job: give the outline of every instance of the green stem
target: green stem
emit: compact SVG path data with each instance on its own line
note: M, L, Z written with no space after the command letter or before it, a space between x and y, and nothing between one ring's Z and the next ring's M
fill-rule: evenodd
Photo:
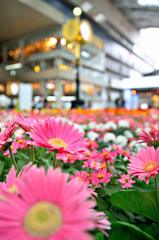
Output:
M155 187L155 196L156 204L159 212L159 198L158 193L157 180L157 175L154 179Z
M58 152L54 151L53 154L53 164L54 170L57 166L57 164L56 153Z
M110 171L107 159L106 161L106 166L108 173Z
M34 164L35 161L35 150L33 145L31 145L31 159Z
M14 166L16 170L17 172L18 170L18 169L14 156L12 152L11 147L9 149L10 157Z

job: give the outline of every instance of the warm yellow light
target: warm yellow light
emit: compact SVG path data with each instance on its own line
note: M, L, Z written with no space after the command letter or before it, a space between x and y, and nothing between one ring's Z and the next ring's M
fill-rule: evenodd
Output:
M67 71L71 69L71 67L67 65L63 64L59 64L58 67L61 71L62 70Z
M12 50L10 50L9 53L10 56L14 56L14 51Z
M137 91L136 90L132 90L131 93L132 95L136 95Z
M61 38L60 42L62 46L65 46L66 44L66 39L65 38Z
M4 85L0 84L0 92L3 92L4 90Z
M53 37L52 36L49 40L50 45L56 45L57 43L57 38Z
M39 65L35 65L34 68L34 72L40 72L40 70L41 70Z
M80 16L82 13L82 9L79 7L75 7L73 10L74 17L75 16Z
M35 90L40 89L40 84L36 82L34 83L32 83L32 88Z
M67 47L70 51L73 47L73 44L72 43L68 43L67 46Z
M46 88L49 89L54 89L55 87L54 83L50 82L49 81L46 85Z
M154 95L153 94L152 99L154 102L158 102L159 98L159 96L158 95Z

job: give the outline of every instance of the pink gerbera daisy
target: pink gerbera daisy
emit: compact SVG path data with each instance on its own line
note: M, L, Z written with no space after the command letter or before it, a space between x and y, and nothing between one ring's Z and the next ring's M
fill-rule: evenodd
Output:
M159 148L155 149L154 147L148 147L147 145L147 147L139 151L136 155L136 156L131 157L130 162L130 163L128 166L128 173L132 175L133 176L137 176L139 180L145 180L146 184L147 182L148 184L150 177L155 177L159 172Z
M83 137L83 135L80 131L73 126L75 125L70 125L66 122L62 122L62 120L56 120L56 119L52 117L50 118L46 118L43 120L36 122L33 126L30 135L37 145L40 146L47 148L51 151L57 150L61 152L76 152L84 147L85 143L85 141Z
M13 194L14 193L18 193L18 190L16 186L16 180L17 182L15 167L14 169L13 165L9 172L6 178L6 182L0 182L0 199L1 201L4 197L3 194L3 191L8 192Z
M107 218L104 212L95 212L96 218L96 227L101 230L104 234L108 236L108 235L105 230L109 230L111 227L110 223Z
M94 201L90 200L90 195L84 184L75 179L68 181L68 175L64 173L59 169L54 170L50 167L46 174L44 168L36 169L38 168L32 168L23 174L22 181L20 178L17 183L19 192L19 195L9 195L4 201L0 201L0 233L1 239L9 240L13 239L22 240L32 240L34 239L38 240L42 239L53 240L88 240L92 239L88 232L90 230L96 227L96 214L93 209L94 205ZM107 229L109 224L106 223L105 229Z
M26 131L27 131L27 132L31 130L33 124L36 120L33 118L28 118L21 116L17 116L15 121L18 126L19 124L19 128L20 127Z
M14 121L11 121L7 123L7 125L6 129L3 130L3 132L0 132L0 150L6 150L6 149L8 145L10 141L11 143L11 137L15 129L16 128L15 123Z
M139 134L139 139L143 142L147 143L150 146L158 147L159 145L159 125L154 125L156 126L151 126L149 130L144 130L143 128Z
M130 175L126 174L123 174L119 180L118 178L118 182L120 182L122 186L123 189L128 188L132 188L134 183L135 183L135 182Z
M104 169L100 169L102 170L94 171L92 174L92 182L95 186L96 185L103 183L107 183L110 182L110 177L111 179L112 174L108 172Z

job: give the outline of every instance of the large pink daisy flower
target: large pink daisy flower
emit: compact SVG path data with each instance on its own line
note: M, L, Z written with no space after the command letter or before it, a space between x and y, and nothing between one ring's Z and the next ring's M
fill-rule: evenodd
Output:
M32 130L30 134L31 137L35 142L38 146L42 146L43 147L48 148L52 151L56 150L64 152L76 152L84 147L85 143L85 141L83 137L83 135L80 131L73 126L75 125L69 125L67 122L63 123L62 120L56 120L56 119L52 117L50 118L46 118L37 122L33 125Z
M50 167L46 174L44 168L38 169L34 167L27 171L23 175L22 179L18 179L17 183L19 194L17 195L13 194L7 195L6 199L0 202L0 233L1 239L10 240L12 239L23 240L88 240L92 239L88 232L90 230L97 227L96 218L97 214L93 211L94 203L90 198L90 195L84 184L75 179L68 181L68 175L64 173L59 169L54 170ZM105 229L110 228L108 221L102 223L106 225ZM102 227L100 228L104 229L103 224Z
M150 177L155 177L159 172L159 148L155 149L154 147L148 147L147 145L147 147L141 150L134 156L130 159L130 163L128 166L128 173L132 175L133 177L136 176L137 176L139 180L144 180L147 184L149 181Z

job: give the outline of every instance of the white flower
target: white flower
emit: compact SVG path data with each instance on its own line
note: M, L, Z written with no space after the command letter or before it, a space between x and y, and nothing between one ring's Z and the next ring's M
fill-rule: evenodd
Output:
M145 129L144 127L144 131L149 132L150 131L150 127L146 127Z
M87 134L87 137L92 140L94 141L95 140L99 137L99 133L98 135L97 133L93 131L89 131Z
M14 133L15 137L22 137L24 135L25 131L22 129L21 128L17 129Z
M127 131L124 131L124 136L127 138L133 138L133 134L128 130L125 130Z
M146 147L146 143L141 143L135 140L134 140L130 142L129 146L131 151L135 151L133 152L136 153L142 149L142 148Z
M125 128L129 128L130 126L129 122L125 120L119 120L118 122L118 126L121 127Z
M142 128L137 128L135 131L138 136L141 132Z
M73 124L75 128L79 130L80 132L84 133L83 127L80 125L76 123Z
M88 129L88 128L87 124L81 124L81 126L83 130L84 131Z
M88 126L90 129L95 129L97 124L97 123L92 121L92 122L89 123Z
M99 123L98 125L97 123L95 128L98 130L104 130L105 128L104 124L103 123Z
M148 122L144 122L144 126L147 127L151 126L150 125L150 123Z
M103 138L103 140L105 143L112 142L114 143L116 141L116 137L115 134L111 133L108 132L107 134L106 132Z
M118 135L116 139L116 144L121 145L119 146L125 147L127 145L128 141L126 137L121 135Z
M104 125L105 129L109 129L116 130L117 129L117 125L112 121L109 121Z

